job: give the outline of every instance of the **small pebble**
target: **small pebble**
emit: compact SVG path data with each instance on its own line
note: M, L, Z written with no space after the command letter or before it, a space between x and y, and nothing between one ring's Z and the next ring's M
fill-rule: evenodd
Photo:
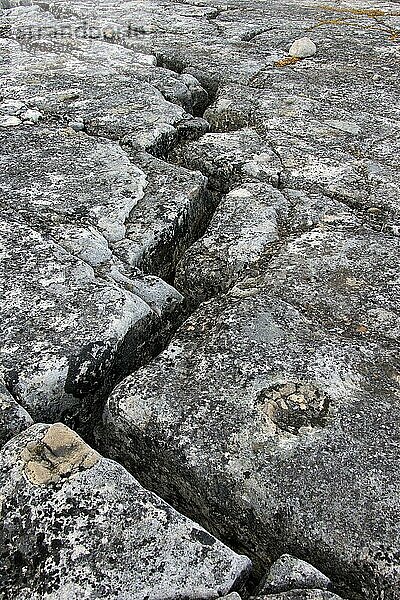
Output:
M42 115L38 110L32 109L27 109L21 116L22 120L27 121L29 121L33 123L37 123L42 116Z
M303 37L294 41L289 50L289 55L296 58L305 58L310 57L315 55L317 49L315 43L311 39L307 37Z
M84 130L84 123L85 122L76 120L77 121L72 121L69 123L69 127L78 132Z
M0 127L8 127L17 126L21 124L21 120L18 117L6 115L0 117Z

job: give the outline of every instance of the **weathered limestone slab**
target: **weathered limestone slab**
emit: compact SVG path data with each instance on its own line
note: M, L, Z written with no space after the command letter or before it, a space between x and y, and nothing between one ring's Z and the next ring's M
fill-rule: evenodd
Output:
M400 571L396 557L400 508L398 501L398 375L397 354L366 340L355 340L338 337L332 328L323 328L286 302L274 298L266 284L251 280L236 287L224 298L203 305L182 327L166 350L157 359L121 383L109 398L105 419L109 440L107 446L124 459L148 486L155 488L165 497L201 518L213 531L237 540L257 558L267 562L283 551L299 556L318 566L336 583L351 587L353 596L374 599L380 593L397 600ZM387 548L384 559L379 548Z
M19 600L27 600L102 597L109 599L144 600L171 600L189 597L195 599L213 598L229 592L245 576L250 564L248 558L236 554L192 521L181 515L155 495L147 491L117 463L103 458L67 427L57 423L53 425L35 425L6 444L0 455L1 484L1 509L0 534L2 553L0 580L2 593Z
M80 60L67 52L61 53L51 51L36 52L34 48L30 51L23 49L16 41L6 40L2 42L3 50L3 59L0 68L0 76L3 82L3 93L6 97L22 101L29 107L35 107L41 112L44 121L53 120L74 126L78 122L82 123L82 127L91 135L102 136L117 140L122 139L131 146L142 148L149 148L160 151L177 139L178 133L174 126L181 122L185 114L183 108L164 99L163 94L146 80L150 77L138 77L130 72L120 72L116 69L101 65L92 60ZM144 71L148 75L155 67L139 65L133 70ZM189 97L188 88L180 81L180 86L185 88ZM112 76L112 90L107 83ZM135 55L130 59L135 62Z
M0 219L3 273L3 302L1 306L1 338L0 359L6 381L13 394L36 420L44 416L56 418L73 406L79 404L82 397L97 390L109 377L114 378L113 372L123 371L147 350L142 348L146 330L157 317L149 305L136 295L110 281L97 278L91 266L68 253L60 246L49 240L23 222L21 218L3 211ZM129 352L123 351L123 344L129 341L133 345Z
M279 183L280 179L281 164L279 158L269 146L259 136L256 131L249 128L234 132L222 133L207 133L198 140L189 142L178 147L172 155L177 162L190 169L199 170L206 175L212 188L221 192L228 192L237 182L263 181L271 184L276 187Z
M301 191L285 188L279 191L266 183L245 183L240 187L234 188L222 200L216 210L204 235L186 251L176 270L174 284L191 304L195 305L227 290L243 278L260 276L269 269L269 262L287 240L291 237L318 226L322 228L337 226L352 228L361 224L358 216L345 205L320 194L307 194Z
M347 334L371 337L398 343L400 333L399 296L400 250L399 238L376 233L367 229L353 230L342 228L328 230L318 229L304 234L291 242L269 263L265 281L274 294L305 312L312 318L324 322L328 328Z
M146 175L145 193L127 219L125 238L113 244L113 253L126 264L138 267L170 281L177 261L203 227L213 207L213 203L206 190L207 179L199 172L194 172L168 163L144 153L138 153L133 156L134 161Z
M2 364L6 371L5 377L20 401L35 418L58 418L82 397L108 386L149 357L166 334L163 330L183 299L173 288L157 277L141 274L134 264L124 264L113 253L114 244L126 239L126 222L136 204L143 196L145 175L116 143L58 127L30 127L26 125L12 132L0 132L1 148L0 152L4 258L4 289L10 300L2 305ZM16 164L9 163L16 149Z
M125 221L143 194L145 174L130 161L125 152L116 143L103 139L96 139L69 129L24 126L12 132L0 132L1 152L0 157L2 202L24 217L30 225L49 235L66 249L95 268L110 259L112 253L108 245L125 238ZM10 164L10 157L14 155L15 164Z
M215 211L205 235L188 250L178 265L174 284L190 302L196 304L228 289L241 278L258 274L264 261L264 266L280 238L280 226L288 215L291 206L284 195L270 185L254 183L235 188L225 196Z
M0 447L4 445L9 439L26 429L33 423L32 419L26 410L21 407L9 393L1 379L0 380Z

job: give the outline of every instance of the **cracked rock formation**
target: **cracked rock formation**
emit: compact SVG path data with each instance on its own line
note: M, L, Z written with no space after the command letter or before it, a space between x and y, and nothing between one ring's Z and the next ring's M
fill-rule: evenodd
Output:
M28 428L33 422L32 418L25 409L18 404L8 391L0 379L0 447L4 445L7 441L15 435Z
M400 600L399 359L399 139L400 10L394 1L321 0L144 0L134 3L123 0L0 0L0 443L3 447L1 476L3 520L1 599L73 600L100 597L110 600L212 600L229 593L280 600ZM282 585L261 590L261 577L282 567ZM281 565L291 555L289 575Z
M306 557L341 586L344 579L370 599L383 589L388 598L395 598L400 574L395 552L398 535L398 456L392 428L398 417L397 352L368 338L342 336L273 294L263 279L234 287L223 299L204 304L182 327L169 346L157 359L122 382L109 398L104 420L114 455L125 461L144 483L200 519L225 539L239 541L256 559L267 562L279 550ZM384 559L379 549L388 549Z
M1 562L0 573L1 593L16 600L54 598L102 597L109 599L151 599L212 598L230 591L244 576L250 565L248 558L234 553L195 523L184 517L155 495L145 490L119 465L98 455L73 432L62 424L46 425L36 424L14 438L4 446L0 456L1 494L0 522Z

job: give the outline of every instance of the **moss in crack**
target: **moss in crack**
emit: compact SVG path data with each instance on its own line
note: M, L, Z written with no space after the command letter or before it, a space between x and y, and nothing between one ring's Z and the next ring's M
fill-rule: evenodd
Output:
M351 7L340 7L329 5L322 5L317 8L326 11L330 11L344 13L348 13L353 15L366 16L372 18L381 17L388 14L381 10L372 8L367 8L363 9Z

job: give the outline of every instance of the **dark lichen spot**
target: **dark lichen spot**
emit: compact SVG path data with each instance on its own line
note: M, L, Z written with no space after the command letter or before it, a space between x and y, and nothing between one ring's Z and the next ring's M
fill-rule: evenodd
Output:
M211 546L215 543L216 539L205 531L193 528L191 531L191 537L204 545Z

